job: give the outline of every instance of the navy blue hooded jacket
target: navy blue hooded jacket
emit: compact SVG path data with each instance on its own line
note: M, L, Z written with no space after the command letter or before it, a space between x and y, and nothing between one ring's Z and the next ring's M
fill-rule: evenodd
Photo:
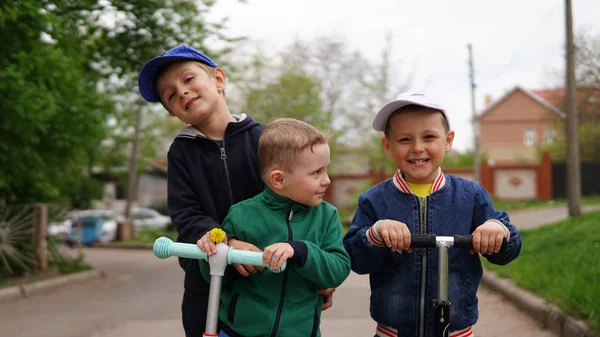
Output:
M168 153L168 206L169 214L178 233L178 242L191 243L195 244L208 230L219 226L233 204L253 197L265 189L260 176L257 154L259 138L265 127L242 114L236 122L228 123L222 142L209 139L192 126L183 129L173 142ZM186 290L208 293L209 285L200 274L198 260L180 258L180 264L186 272L184 286Z

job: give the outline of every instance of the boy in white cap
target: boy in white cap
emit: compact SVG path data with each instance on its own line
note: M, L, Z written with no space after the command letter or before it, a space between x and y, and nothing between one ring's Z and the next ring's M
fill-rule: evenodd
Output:
M449 252L449 298L452 303L450 310L450 337L473 336L472 327L478 319L476 292L482 276L482 268L478 252L492 263L504 265L516 258L522 248L520 235L506 213L495 210L489 195L481 185L475 182L442 173L441 167L445 153L449 151L454 137L444 108L428 99L425 94L408 92L402 94L382 107L376 115L372 125L376 130L384 132L381 142L387 154L395 163L398 169L393 178L378 184L359 196L358 207L351 226L344 239L344 245L351 258L352 270L360 274L370 274L371 296L370 315L377 323L376 336L434 336L434 309L429 305L436 295L437 273L437 254L433 254L432 249L419 249L414 253L410 247L411 233L423 233L447 236L460 235L473 235L473 252L455 249ZM501 249L503 240L507 240L506 247Z

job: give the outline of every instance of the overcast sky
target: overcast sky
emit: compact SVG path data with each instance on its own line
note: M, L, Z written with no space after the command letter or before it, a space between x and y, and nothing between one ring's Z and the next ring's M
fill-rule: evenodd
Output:
M564 68L565 19L564 0L383 0L358 1L352 0L248 0L245 4L235 0L219 0L213 11L216 17L229 17L229 35L242 36L261 41L262 46L279 51L296 38L309 41L316 36L343 36L349 45L377 63L385 44L386 31L391 31L393 35L391 59L395 62L395 76L400 83L414 69L411 89L429 94L447 109L451 124L456 133L454 148L461 151L471 147L472 131L470 124L471 106L467 43L472 43L475 71L477 111L482 110L486 94L496 99L517 85L530 89L550 88L564 85L559 75ZM583 28L594 34L600 34L600 0L572 0L575 31Z

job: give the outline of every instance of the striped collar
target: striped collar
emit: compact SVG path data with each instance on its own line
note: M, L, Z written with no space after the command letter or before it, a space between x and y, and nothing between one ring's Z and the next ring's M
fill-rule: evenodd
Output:
M414 194L410 188L408 184L404 179L399 169L394 175L392 179L394 186L399 190L404 193L409 194ZM436 178L434 179L431 190L431 194L438 191L446 184L446 180L445 176L440 167Z

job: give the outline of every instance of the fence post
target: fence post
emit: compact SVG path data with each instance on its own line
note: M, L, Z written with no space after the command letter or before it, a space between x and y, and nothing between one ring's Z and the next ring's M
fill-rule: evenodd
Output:
M40 271L45 271L48 269L47 256L47 243L46 238L48 214L48 208L46 204L36 204L35 207L34 229L33 242L36 252L36 261Z
M493 197L495 197L495 186L494 182L495 178L494 177L495 173L494 168L490 166L488 160L484 160L480 168L480 174L481 184L488 193Z
M553 188L552 183L553 179L552 174L552 166L551 157L548 152L543 152L541 158L537 171L537 177L536 181L537 185L537 198L541 200L552 200Z

